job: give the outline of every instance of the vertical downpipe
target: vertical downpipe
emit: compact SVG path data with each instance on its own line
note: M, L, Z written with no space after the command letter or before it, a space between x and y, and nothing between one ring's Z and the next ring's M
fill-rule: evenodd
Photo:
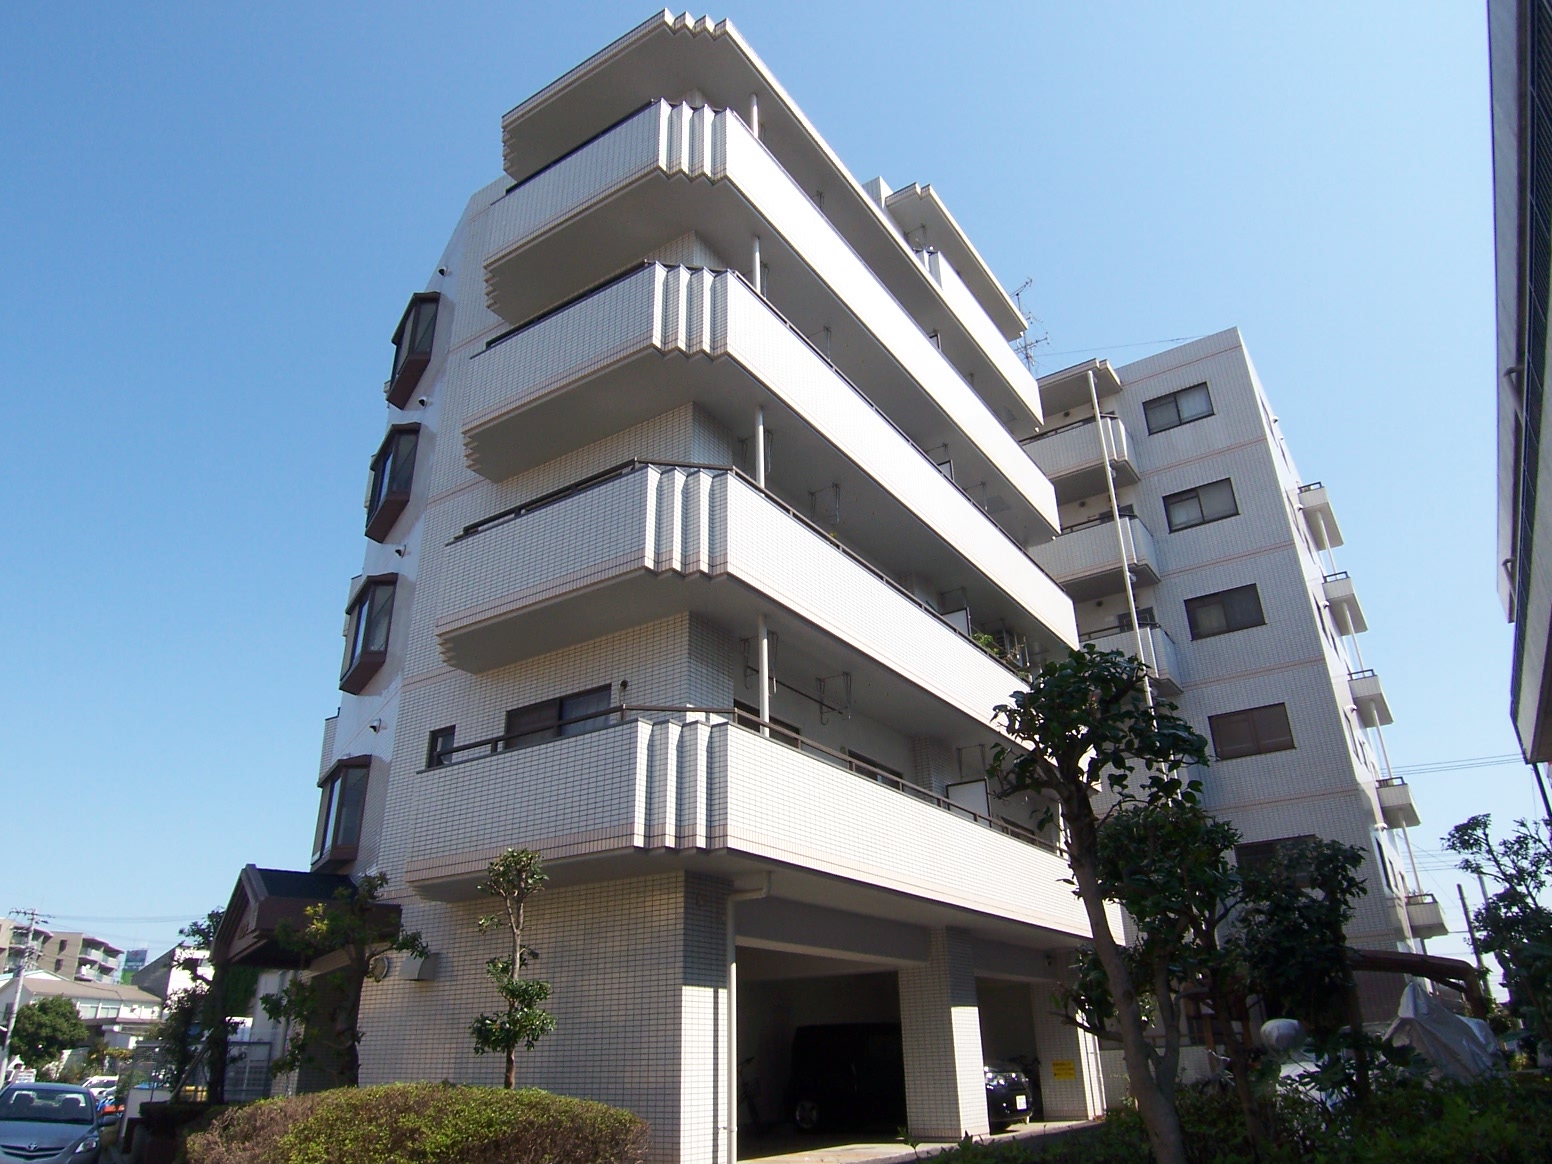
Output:
M750 285L757 294L764 295L764 288L762 284L762 275L761 240L759 236L754 236L752 244L752 264Z
M757 410L754 450L754 475L757 486L763 490L766 486L766 450L765 417L763 404Z
M751 134L757 141L760 137L760 120L758 94L751 93L749 100L749 119L748 124Z
M1115 526L1125 591L1132 624L1138 660L1146 665L1147 661L1132 581L1125 532L1122 528L1111 466L1111 449L1100 411L1093 371L1085 373L1095 419L1102 457L1102 467L1106 483L1112 521ZM1144 690L1146 704L1150 709L1155 705L1151 681L1145 681Z
M760 735L770 737L770 700L771 688L768 626L765 614L761 613L758 617L757 627L758 641L759 701Z

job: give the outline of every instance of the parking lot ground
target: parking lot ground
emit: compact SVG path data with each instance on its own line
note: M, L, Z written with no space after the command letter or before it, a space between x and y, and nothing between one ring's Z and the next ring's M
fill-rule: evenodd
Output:
M954 1146L949 1143L922 1143L916 1151L896 1140L868 1140L850 1136L817 1136L781 1131L757 1139L741 1135L739 1161L758 1161L762 1164L902 1164L929 1157ZM998 1142L1033 1139L1065 1133L1092 1126L1089 1121L1052 1121L1017 1126L999 1135L976 1137L980 1142Z

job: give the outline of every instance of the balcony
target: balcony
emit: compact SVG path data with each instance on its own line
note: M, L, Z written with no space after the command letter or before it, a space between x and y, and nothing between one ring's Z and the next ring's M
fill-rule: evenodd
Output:
M1406 828L1417 827L1420 823L1420 818L1413 803L1408 785L1402 778L1391 778L1378 781L1378 799L1385 822L1390 828Z
M1341 635L1348 636L1365 632L1368 628L1351 579L1347 572L1343 571L1325 576L1323 583L1323 593L1330 610L1332 620Z
M432 900L471 900L493 854L514 843L540 851L557 882L635 875L679 867L671 862L695 852L701 867L727 876L776 868L809 880L832 900L837 882L847 882L847 892L905 895L1071 935L1088 934L1078 901L1066 892L1031 892L1030 886L1057 886L1069 873L1064 859L1030 832L953 804L911 783L804 740L800 748L729 722L733 709L619 709L624 721L586 735L567 737L520 750L490 751L422 774L423 819L404 873L411 890Z
M1379 678L1371 668L1355 672L1349 674L1350 691L1363 725L1370 728L1390 725L1393 721Z
M1297 503L1312 541L1317 549L1327 550L1344 544L1341 532L1335 518L1326 489L1320 481L1300 486L1297 495Z
M1181 672L1176 647L1169 635L1157 624L1145 623L1139 627L1143 652L1140 659L1149 667L1150 679L1161 693L1172 697L1180 694L1182 687ZM1085 643L1092 643L1101 650L1120 650L1137 658L1138 634L1131 627L1112 626L1081 633L1080 638Z
M1414 938L1425 939L1444 937L1450 932L1443 915L1442 909L1432 893L1409 894L1406 900L1406 908L1409 925Z
M812 189L797 185L733 113L658 102L609 128L595 140L522 181L487 211L481 221L488 303L498 316L522 327L646 257L664 253L680 240L693 239L694 265L716 270L751 270L753 241L759 238L763 293L803 336L825 335L826 353L924 449L946 444L964 481L986 488L1007 509L1007 521L1045 524L1045 531L1023 543L1051 537L1057 524L1054 494L1005 426L1034 427L1040 418L1037 386L994 327L969 327L943 297L942 287L897 238L888 238L913 285L937 305L935 311L907 310L816 206Z
M779 450L766 484L787 498L803 499L841 485L848 513L866 514L866 520L838 524L838 532L861 552L897 569L944 580L967 579L969 605L984 619L1035 624L1026 628L1038 648L1077 641L1070 602L1022 548L1046 527L1025 523L1004 498L957 485L848 379L737 275L649 263L491 345L477 357L463 433L468 461L473 470L496 482L689 401L695 403L736 434L751 432L757 408L765 407L768 426L779 432Z
M1107 514L1064 530L1059 538L1031 550L1031 556L1074 601L1094 599L1122 592L1124 588L1121 543L1125 544L1126 560L1132 572L1134 585L1154 585L1158 582L1157 555L1151 535L1140 519L1133 515L1122 514L1119 539L1115 521Z
M446 663L476 673L688 610L702 614L746 637L764 612L780 632L783 661L796 669L813 659L813 676L846 671L855 677L857 710L923 732L930 723L947 739L963 734L967 719L981 732L1019 680L942 616L785 506L731 471L632 463L547 500L476 523L450 545L435 631Z
M1119 417L1103 413L1097 426L1093 416L1051 430L1021 442L1031 458L1052 483L1059 503L1066 503L1106 492L1101 434L1109 449L1111 469L1116 486L1129 486L1139 481L1139 472L1135 463L1127 430Z

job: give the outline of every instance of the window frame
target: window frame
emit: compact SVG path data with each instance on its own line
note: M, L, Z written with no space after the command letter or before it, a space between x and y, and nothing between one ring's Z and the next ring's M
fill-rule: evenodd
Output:
M1143 401L1144 421L1149 435L1157 435L1216 415L1215 406L1207 380ZM1207 397L1208 411L1182 420L1179 404L1180 398L1201 388ZM1173 406L1174 422L1155 426L1154 415L1165 403Z
M1215 759L1222 761L1297 749L1285 701L1217 714L1208 717L1209 731L1213 741ZM1220 744L1220 731L1234 726L1232 722L1246 716L1245 722L1250 729L1253 744L1249 750L1236 750L1226 755ZM1257 713L1280 711L1286 736L1279 736L1263 729L1264 725L1257 722Z
M385 391L389 405L402 409L418 385L434 351L441 296L439 292L421 292L413 294L393 334L392 341L395 351L390 378ZM424 344L416 344L423 336Z
M1236 868L1247 871L1263 869L1284 858L1285 852L1294 846L1302 846L1317 843L1322 839L1314 834L1301 834L1262 841L1241 843L1234 846ZM1306 867L1293 869L1295 884L1300 888L1308 888L1312 882L1312 871Z
M1239 516L1237 496L1234 490L1231 477L1226 477L1165 495L1161 499L1167 526L1170 533L1180 532L1234 517ZM1218 485L1227 485L1232 510L1209 518L1201 504L1200 492ZM1193 497L1198 503L1198 511L1203 515L1200 520L1177 525L1171 507Z
M450 725L431 730L428 734L426 762L424 766L428 769L444 766L451 762L447 756L456 746L456 725Z
M510 709L505 713L502 734L493 750L504 751L518 750L558 739L575 737L610 727L616 709L613 703L613 684L604 684ZM565 715L566 704L603 696L604 707L585 710L583 714L572 716ZM514 724L523 724L525 720L534 725L514 732Z
M1256 582L1186 599L1184 605L1190 636L1193 641L1215 637L1243 630L1266 625L1265 611L1259 595L1259 589ZM1254 600L1256 620L1233 625L1228 615L1229 608L1227 600L1230 595L1242 594L1248 591ZM1198 613L1212 605L1215 599L1224 611L1223 630L1205 630L1198 626Z
M371 778L371 755L362 755L340 759L319 779L320 801L310 866L312 871L337 868L356 860L364 823L365 805ZM347 812L346 794L354 796ZM350 835L342 836L348 825Z
M366 506L367 514L365 531L367 538L381 543L385 540L410 500L419 445L420 423L392 426L371 461ZM406 437L412 441L406 458L402 451ZM403 487L395 488L396 482Z
M339 686L342 691L359 695L386 661L391 638L393 613L399 574L369 575L355 593L346 609L346 646ZM379 607L383 624L381 636L370 634L374 600L385 588L387 592L385 610ZM381 639L381 647L367 649L366 642Z

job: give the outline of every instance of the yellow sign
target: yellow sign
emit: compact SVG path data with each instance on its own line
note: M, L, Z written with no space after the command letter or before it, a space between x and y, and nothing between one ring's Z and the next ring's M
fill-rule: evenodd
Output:
M1076 1062L1072 1060L1051 1060L1052 1079L1057 1080L1077 1080Z

